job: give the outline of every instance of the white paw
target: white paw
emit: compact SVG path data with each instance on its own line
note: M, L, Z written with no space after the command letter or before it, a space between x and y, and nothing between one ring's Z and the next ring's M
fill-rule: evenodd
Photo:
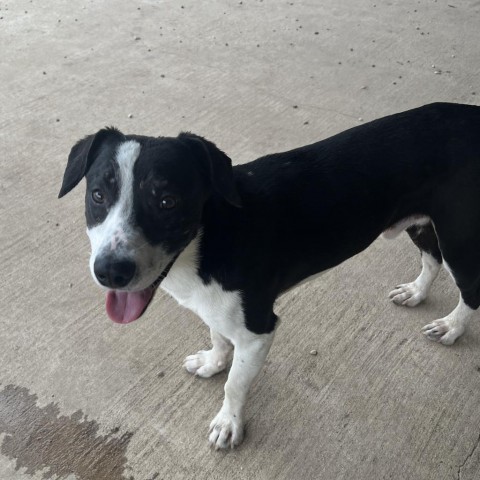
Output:
M202 350L193 355L187 356L184 362L184 366L189 373L206 378L213 376L226 368L227 362L227 357L216 354L213 350L204 351Z
M228 412L224 412L222 408L210 425L209 444L217 450L220 449L233 448L242 442L244 434L243 422L239 415L235 415Z
M427 336L427 338L433 341L439 342L445 345L450 345L454 343L456 339L464 333L465 328L462 326L456 326L451 322L447 320L443 319L439 319L432 322L423 327L422 330L423 334Z
M398 305L413 307L417 305L421 302L426 298L426 294L425 290L419 287L415 282L410 283L398 285L389 293L389 297L392 301Z

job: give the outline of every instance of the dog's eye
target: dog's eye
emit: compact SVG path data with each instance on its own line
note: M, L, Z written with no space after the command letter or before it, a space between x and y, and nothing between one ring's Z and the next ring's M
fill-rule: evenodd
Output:
M160 202L161 209L171 209L175 207L177 202L174 196L163 196Z
M104 193L97 189L92 191L92 198L94 202L98 204L102 204L104 201Z

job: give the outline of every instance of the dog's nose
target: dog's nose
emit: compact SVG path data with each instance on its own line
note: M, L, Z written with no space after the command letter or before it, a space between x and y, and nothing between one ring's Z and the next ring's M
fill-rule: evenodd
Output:
M135 274L136 266L133 261L123 259L123 260L114 259L107 257L98 257L94 263L94 273L100 283L104 286L110 288L121 288L127 286Z

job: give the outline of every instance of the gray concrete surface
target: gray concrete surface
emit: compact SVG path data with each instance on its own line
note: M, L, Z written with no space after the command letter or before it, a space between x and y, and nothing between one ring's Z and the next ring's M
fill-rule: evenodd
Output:
M414 278L419 268L418 254L405 235L392 243L379 239L370 249L321 278L280 298L276 310L282 320L276 341L249 399L246 442L235 452L212 452L207 445L207 426L221 404L225 373L207 381L192 377L181 368L183 357L208 345L208 332L198 319L161 294L142 320L124 328L107 320L102 294L90 279L87 265L89 250L83 219L83 185L60 202L56 199L69 149L77 139L111 123L126 131L154 135L173 135L188 129L212 139L238 163L317 140L370 119L436 100L477 103L480 95L480 1L275 0L145 1L1 0L0 5L0 254L0 476L1 480L40 479L319 479L472 480L480 478L480 329L477 317L465 336L450 348L428 342L419 332L424 324L449 312L457 302L457 292L447 274L442 273L426 303L410 311L395 306L386 299L391 286Z

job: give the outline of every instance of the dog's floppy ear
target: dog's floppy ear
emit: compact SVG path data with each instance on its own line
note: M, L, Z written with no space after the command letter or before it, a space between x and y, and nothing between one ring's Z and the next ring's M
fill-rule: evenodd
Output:
M114 128L110 127L101 130L94 135L90 135L77 142L72 148L68 158L67 164L58 198L62 197L69 192L78 184L88 171L94 159L99 147L105 139L112 136L116 136L123 139L123 134Z
M232 168L232 163L230 158L213 143L200 136L187 132L183 132L177 137L181 140L187 142L192 148L204 166L208 174L213 190L219 194L227 201L231 204L237 207L241 207L241 199L235 185Z

